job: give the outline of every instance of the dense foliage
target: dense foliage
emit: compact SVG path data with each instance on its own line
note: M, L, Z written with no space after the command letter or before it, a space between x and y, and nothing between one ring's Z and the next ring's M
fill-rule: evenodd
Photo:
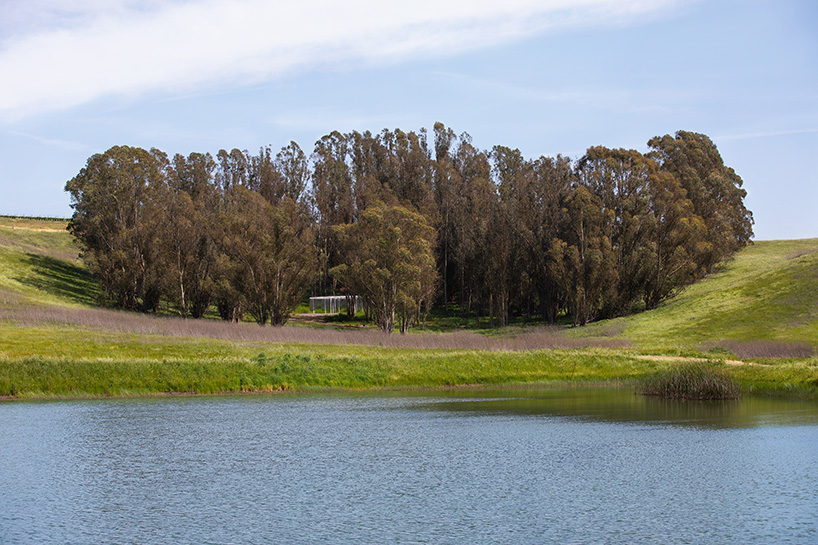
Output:
M438 122L430 148L426 132L331 133L318 140L309 158L294 141L275 155L267 146L255 154L237 149L169 158L160 151L119 146L91 157L80 173L66 184L75 211L69 228L82 245L84 257L111 305L150 313L166 301L183 316L199 317L212 307L226 320L240 320L246 313L260 323L283 324L305 293L361 295L370 318L388 332L397 324L402 331L421 320L432 304L465 315L489 316L492 325L505 326L512 316L528 316L551 322L565 315L576 325L652 307L708 272L752 238L752 215L744 206L742 180L726 165L708 136L682 131L649 140L650 153L592 146L576 163L563 156L525 159L519 151L496 145L491 151L476 150L467 134L459 136Z

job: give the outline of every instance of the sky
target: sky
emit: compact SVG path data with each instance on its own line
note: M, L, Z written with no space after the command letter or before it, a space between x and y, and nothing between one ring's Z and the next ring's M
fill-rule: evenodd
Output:
M72 212L64 183L79 173L89 157L118 144L160 149L170 155L238 148L255 153L264 145L276 150L295 140L309 155L318 138L333 131L430 130L438 120L459 134L466 131L480 150L500 145L519 149L528 159L559 154L578 159L590 145L646 151L649 138L684 130L707 134L745 183L747 207L754 212L756 240L818 238L818 2L807 0L421 0L394 3L381 0L302 0L295 2L255 0L0 0L0 215L69 217Z

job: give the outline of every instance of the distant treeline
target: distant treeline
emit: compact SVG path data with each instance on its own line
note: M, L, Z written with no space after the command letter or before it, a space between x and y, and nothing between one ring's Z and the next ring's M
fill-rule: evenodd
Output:
M255 154L240 150L169 157L159 150L118 146L89 158L85 168L66 184L75 212L68 227L81 244L83 256L112 306L154 312L166 301L183 316L202 317L214 304L224 320L240 320L247 312L260 323L283 324L306 292L317 295L343 293L363 296L368 316L384 330L405 329L422 320L432 305L467 315L487 316L498 327L521 315L552 322L565 314L577 325L654 306L704 275L750 240L753 220L743 201L742 179L724 163L714 143L705 135L683 131L649 140L650 153L593 146L577 161L562 156L525 159L518 150L496 145L488 152L475 148L468 134L458 135L437 122L430 147L427 131L333 132L318 140L310 157L293 141L277 153L265 146Z

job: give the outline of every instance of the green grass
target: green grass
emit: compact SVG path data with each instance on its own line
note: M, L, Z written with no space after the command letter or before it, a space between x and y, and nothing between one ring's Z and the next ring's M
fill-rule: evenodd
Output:
M818 350L818 239L758 242L748 247L723 266L723 270L690 287L655 310L625 318L598 323L573 333L580 335L594 334L600 329L617 325L622 335L646 350L657 352L705 353L711 349L725 348L724 341L733 341L737 347L742 343L764 341L807 344Z
M623 382L643 376L647 367L633 358L582 351L536 351L519 353L460 350L415 350L316 345L262 346L245 345L240 347L198 343L185 347L178 345L161 354L134 346L144 341L121 341L108 357L44 357L40 356L0 358L0 395L22 397L69 397L145 395L166 392L185 392L208 393L250 391L311 390L318 389L429 388L459 385L488 385L560 382L587 383Z
M0 217L0 303L5 299L13 299L19 304L48 304L68 306L93 305L98 298L99 288L78 257L78 249L66 229L67 221Z
M130 333L97 324L83 325L25 317L27 310L37 307L91 309L98 298L98 289L77 255L77 250L65 228L66 222L0 217L0 395L21 398L152 395L177 392L213 393L247 391L447 387L459 385L485 385L595 383L635 385L676 364L672 362L641 359L637 355L703 356L713 361L735 359L753 343L759 354L753 361L762 365L724 365L724 370L746 393L818 398L818 357L803 357L818 348L818 240L760 242L745 249L720 271L653 311L554 333L571 337L602 337L626 341L631 348L596 348L517 351L437 348L407 349L355 345L249 341L178 336L165 332L166 322L158 322L153 334ZM501 338L526 332L525 324L486 332L484 324L435 313L427 327L433 331L416 335L441 335L466 328ZM786 352L800 357L778 357Z

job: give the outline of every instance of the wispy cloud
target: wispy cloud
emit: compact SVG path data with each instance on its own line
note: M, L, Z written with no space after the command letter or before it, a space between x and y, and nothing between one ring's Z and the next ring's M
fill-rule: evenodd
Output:
M57 148L68 151L89 151L93 148L85 144L75 141L43 137L38 135L19 131L3 131L15 137L28 139L48 146Z
M785 136L800 134L814 133L818 133L818 128L803 128L799 129L788 129L778 130L758 131L738 133L723 135L715 137L718 140L739 140Z
M294 71L362 63L394 63L410 58L446 55L520 39L539 33L568 26L595 24L625 24L667 11L685 0L504 0L419 0L397 3L374 0L307 0L285 3L262 0L195 0L183 2L79 0L69 3L53 0L12 1L6 23L0 24L3 37L0 53L0 116L8 120L48 111L67 108L108 96L138 97L149 92L186 92L204 85L239 85L275 78Z

